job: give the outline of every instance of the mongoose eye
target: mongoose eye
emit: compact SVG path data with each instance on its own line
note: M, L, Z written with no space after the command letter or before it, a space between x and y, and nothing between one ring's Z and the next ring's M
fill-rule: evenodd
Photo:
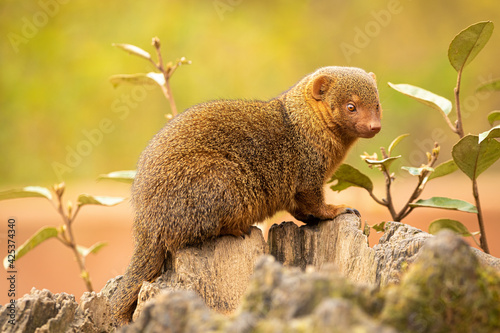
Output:
M354 104L350 103L348 103L347 106L348 111L353 112L357 111L356 110L356 106Z

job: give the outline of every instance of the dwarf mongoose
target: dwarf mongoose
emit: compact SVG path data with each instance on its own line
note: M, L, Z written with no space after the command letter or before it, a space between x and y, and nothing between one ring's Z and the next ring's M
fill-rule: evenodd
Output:
M343 205L331 205L324 202L323 186L343 160L349 149L358 138L371 138L381 130L381 109L374 75L358 68L344 67L324 67L306 76L284 93L268 101L218 100L193 106L167 123L151 141L140 157L132 191L132 200L136 211L133 227L135 246L133 256L122 281L112 299L113 314L121 322L129 322L142 281L151 281L160 274L167 252L174 254L181 247L221 235L243 236L255 222L260 222L282 210L290 212L296 219L308 223L331 219L342 213L359 213Z

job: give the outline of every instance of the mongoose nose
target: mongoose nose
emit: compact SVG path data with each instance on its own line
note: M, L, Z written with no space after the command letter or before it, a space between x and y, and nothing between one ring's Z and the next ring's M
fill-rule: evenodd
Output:
M381 125L379 124L371 124L370 127L371 132L375 133L376 135L381 129Z

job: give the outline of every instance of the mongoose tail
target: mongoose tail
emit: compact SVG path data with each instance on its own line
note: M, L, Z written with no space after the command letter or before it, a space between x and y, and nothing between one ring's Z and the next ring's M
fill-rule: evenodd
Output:
M160 275L166 252L158 249L163 247L159 238L140 244L136 243L131 260L123 276L123 279L111 300L112 308L112 314L119 324L126 324L132 320L132 316L140 289L144 281L151 281Z

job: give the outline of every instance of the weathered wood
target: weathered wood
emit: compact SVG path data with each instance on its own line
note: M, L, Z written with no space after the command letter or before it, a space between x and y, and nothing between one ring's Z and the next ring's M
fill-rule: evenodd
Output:
M303 270L310 265L320 270L326 263L334 263L342 273L353 282L381 286L399 282L401 269L415 260L421 248L432 235L405 224L394 222L388 222L384 234L377 245L372 248L368 246L367 238L362 232L359 218L352 214L344 214L331 221L324 221L312 226L306 225L299 227L291 222L284 222L278 225L273 225L269 231L269 253L285 266L299 267ZM500 265L500 260L477 250L472 250L483 263L498 269Z
M334 263L342 273L355 282L374 283L376 279L375 253L367 244L367 238L359 228L360 224L359 218L352 214L344 214L331 221L324 221L312 226L304 225L300 227L290 222L285 222L279 225L273 225L269 231L269 239L270 253L285 266L297 266L304 270L307 266L311 265L320 270L326 263Z
M173 262L167 262L165 267L174 267L174 270L168 270L153 283L144 283L139 295L138 305L133 318L137 318L141 311L145 302L163 290L192 290L201 296L209 307L223 314L229 314L235 310L245 292L254 269L255 263L258 258L267 252L267 245L259 228L252 226L250 234L242 238L231 236L218 237L198 245L195 245L179 250Z

